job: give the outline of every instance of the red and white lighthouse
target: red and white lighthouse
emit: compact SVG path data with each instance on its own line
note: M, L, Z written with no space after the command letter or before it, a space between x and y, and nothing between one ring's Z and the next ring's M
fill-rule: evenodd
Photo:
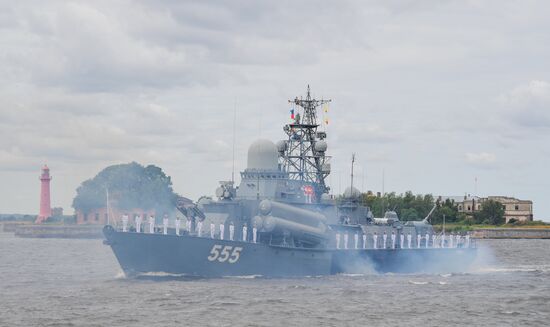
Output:
M49 168L45 164L42 169L42 173L39 178L41 182L40 206L40 212L35 222L36 223L41 223L51 216L51 212L50 189L50 185L51 177L49 173Z

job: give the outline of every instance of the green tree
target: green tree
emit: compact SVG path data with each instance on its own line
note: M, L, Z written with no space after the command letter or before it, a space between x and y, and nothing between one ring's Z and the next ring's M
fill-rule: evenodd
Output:
M443 224L443 216L445 216L445 222L456 222L460 220L458 213L458 209L454 202L449 199L447 199L442 202L438 200L436 203L437 206L436 209L432 215L431 222L434 224Z
M121 209L131 209L136 208L147 209L154 209L158 212L162 212L170 210L174 207L177 195L173 192L171 179L163 172L161 168L151 165L145 167L133 161L132 163L109 166L97 174L94 178L84 181L78 189L72 205L76 209L85 212L106 206L106 195L108 189L110 203Z
M369 206L375 217L382 217L387 210L393 210L399 213L400 220L406 221L413 220L420 220L427 216L434 204L433 196L429 194L425 195L415 195L410 191L405 192L407 193L397 195L395 192L387 193L380 197L370 193L363 194L363 204Z
M488 200L483 202L481 206L481 210L475 213L474 217L477 223L487 223L495 225L499 225L505 223L504 212L504 208L502 204L496 201L492 200Z

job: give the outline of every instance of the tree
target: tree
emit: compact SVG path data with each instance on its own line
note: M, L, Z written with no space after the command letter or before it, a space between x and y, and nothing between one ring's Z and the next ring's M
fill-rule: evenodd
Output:
M505 222L504 213L504 208L502 204L496 201L492 200L488 200L483 202L481 206L481 210L474 215L476 222L480 223L487 222L490 224L497 225L503 224Z
M432 216L431 222L434 224L442 224L443 220L443 216L445 216L445 222L455 222L460 220L458 213L458 209L454 202L447 198L444 202L437 201L436 203L437 207Z
M78 189L72 205L75 209L84 211L85 212L106 206L107 190L108 190L110 203L121 209L128 209L139 208L147 210L154 209L158 212L170 211L174 208L177 195L173 192L171 179L163 172L161 168L151 165L145 167L133 161L132 163L109 166L97 174L94 178L84 181Z
M371 193L363 194L363 204L369 206L375 217L383 217L387 210L393 210L399 213L400 220L406 221L423 219L431 210L434 204L434 200L432 195L415 195L410 191L405 192L407 193L397 195L395 192L387 193L380 197L376 196Z

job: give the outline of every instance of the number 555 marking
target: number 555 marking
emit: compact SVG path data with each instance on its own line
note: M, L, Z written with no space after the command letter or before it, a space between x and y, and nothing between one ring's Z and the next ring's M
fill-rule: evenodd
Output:
M241 247L226 246L218 245L214 245L211 250L210 255L206 258L210 261L226 262L233 263L237 262L240 258L240 254L243 248Z

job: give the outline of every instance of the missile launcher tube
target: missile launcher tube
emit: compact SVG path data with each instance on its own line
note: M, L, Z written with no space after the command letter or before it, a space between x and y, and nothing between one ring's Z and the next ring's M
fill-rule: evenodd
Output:
M325 225L320 223L318 227L313 227L289 220L273 216L255 216L252 220L254 225L259 231L269 233L274 233L287 231L293 234L296 239L317 243L322 240L326 240L328 237Z
M282 219L293 221L302 224L310 226L317 227L321 224L326 225L327 219L323 214L300 208L291 205L269 200L262 200L259 205L259 214L262 216L270 216L279 217Z

